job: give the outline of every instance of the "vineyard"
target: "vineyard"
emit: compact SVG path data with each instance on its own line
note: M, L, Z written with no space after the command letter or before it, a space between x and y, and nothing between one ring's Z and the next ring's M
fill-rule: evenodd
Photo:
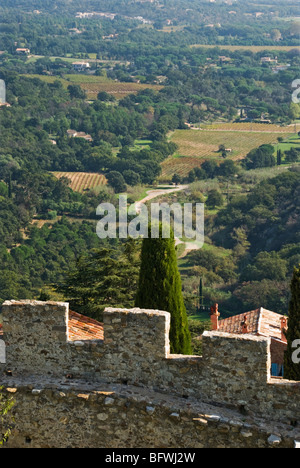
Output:
M222 50L236 51L245 50L249 50L254 53L265 51L285 51L296 50L294 49L300 50L300 46L282 46L278 45L274 46L269 46L263 45L265 46L243 45L223 45L223 44L218 46L214 45L200 44L194 44L189 47L194 48L213 49L217 47L218 47Z
M101 174L91 173L85 173L77 172L79 173L71 172L53 172L53 176L54 175L59 179L64 177L70 179L70 188L74 191L82 193L88 190L94 190L106 184L107 182L105 176Z
M68 75L64 75L64 78L60 78L56 76L52 76L34 75L25 75L30 78L38 78L45 82L50 83L59 80L65 89L70 85L75 84L80 86L86 92L87 99L96 101L98 93L105 92L112 95L117 99L122 99L130 94L135 94L145 89L152 89L157 91L161 90L164 86L129 82L121 82L115 81L104 76L86 75L80 74Z
M176 173L181 176L186 176L193 167L200 167L205 160L209 160L224 161L222 155L219 151L219 146L223 144L228 151L227 157L234 160L242 160L253 149L265 144L276 144L279 137L288 137L295 132L295 126L291 127L280 127L275 125L248 123L224 123L204 126L200 129L186 130L177 130L170 135L170 140L178 145L178 150L176 155L169 158L162 163L162 171L161 180L169 180Z
M201 128L205 130L232 131L230 132L236 131L240 131L251 132L253 131L265 133L276 133L285 134L289 135L295 131L295 133L300 130L300 124L293 125L289 126L279 126L274 124L270 124L246 122L239 122L235 123L217 123L209 125L201 125Z
M121 82L115 81L102 76L73 75L66 75L65 79L66 78L72 82L80 85L82 89L86 92L87 98L91 100L95 100L99 92L106 92L112 95L117 99L121 99L130 94L135 94L142 90L147 89L153 89L159 91L163 86L146 84Z

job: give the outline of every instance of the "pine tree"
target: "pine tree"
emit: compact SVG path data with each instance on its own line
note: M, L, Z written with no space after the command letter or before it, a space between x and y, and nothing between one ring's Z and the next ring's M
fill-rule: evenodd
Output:
M136 298L136 307L151 309L155 309L170 312L171 316L170 343L171 354L192 354L191 347L191 338L188 326L187 316L182 293L182 286L180 274L178 269L174 237L172 230L170 238L162 238L162 226L160 226L160 238L151 238L149 227L149 238L143 240L141 259L141 264L138 291Z
M300 363L293 363L292 356L295 350L293 347L293 342L300 339L300 263L299 267L294 269L294 272L291 285L291 294L292 294L290 303L289 308L288 329L286 333L287 343L287 350L285 354L284 372L284 376L286 379L300 381Z
M69 272L66 277L63 284L55 285L55 290L63 295L65 300L70 303L70 307L77 312L101 321L103 311L105 307L120 307L129 308L133 307L137 288L138 272L138 260L139 254L136 243L131 239L122 246L121 250L115 250L108 248L92 249L88 254L84 255L78 259L75 269Z

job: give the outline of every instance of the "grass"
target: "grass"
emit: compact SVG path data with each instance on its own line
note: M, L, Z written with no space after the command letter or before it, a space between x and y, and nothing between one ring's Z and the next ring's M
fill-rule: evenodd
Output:
M275 148L275 155L277 152L277 150L282 150L280 151L284 152L288 151L293 148L300 149L300 138L298 134L295 134L286 139L282 142L278 143Z

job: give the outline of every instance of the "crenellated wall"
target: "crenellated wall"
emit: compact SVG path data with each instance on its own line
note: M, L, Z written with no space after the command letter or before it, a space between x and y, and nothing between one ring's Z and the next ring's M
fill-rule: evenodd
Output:
M69 305L64 303L21 301L7 301L2 308L4 339L6 346L6 365L0 364L1 375L8 374L17 379L33 379L42 383L46 378L63 379L67 377L84 381L95 387L101 383L124 385L185 399L192 398L205 404L211 404L238 411L242 414L253 415L295 427L300 424L300 382L292 382L270 378L270 339L248 335L234 335L217 332L205 332L203 336L203 356L170 355L169 338L170 316L168 312L135 309L129 310L107 308L104 314L104 340L72 342L68 340L68 323Z

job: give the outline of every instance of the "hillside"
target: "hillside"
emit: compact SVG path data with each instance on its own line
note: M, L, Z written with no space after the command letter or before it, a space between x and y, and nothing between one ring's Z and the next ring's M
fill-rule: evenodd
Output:
M293 2L237 2L233 4L195 0L187 9L181 0L159 2L86 0L67 2L42 0L4 0L0 7L0 77L6 84L6 102L0 106L0 233L1 282L0 300L19 298L58 297L55 288L76 265L80 257L99 247L112 250L106 260L118 258L126 243L119 239L100 241L96 234L96 207L104 201L118 208L119 194L128 193L128 204L145 199L147 193L161 184L177 184L189 187L161 199L206 203L206 241L201 252L187 250L184 238L177 248L188 312L195 315L200 277L205 280L205 300L207 304L218 301L227 315L258 305L264 305L283 313L287 311L288 285L293 267L299 260L298 196L300 104L292 101L293 83L298 79L299 55L297 9ZM78 63L89 64L78 69Z

